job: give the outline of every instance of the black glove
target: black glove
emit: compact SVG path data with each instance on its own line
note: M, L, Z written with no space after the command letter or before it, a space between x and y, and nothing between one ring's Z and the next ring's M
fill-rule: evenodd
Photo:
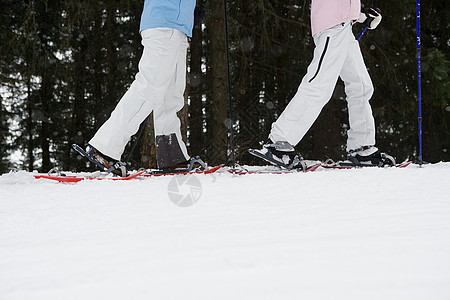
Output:
M378 8L363 7L361 9L360 19L359 17L358 22L363 24L365 26L370 29L375 29L380 23L382 19L381 12L382 11Z
M194 16L194 25L196 26L202 24L203 18L205 17L206 11L206 7L202 4L199 5L195 7Z

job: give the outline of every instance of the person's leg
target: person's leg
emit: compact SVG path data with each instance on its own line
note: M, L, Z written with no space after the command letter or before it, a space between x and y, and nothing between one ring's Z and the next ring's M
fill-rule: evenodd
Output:
M180 40L180 45L175 72L165 95L164 100L153 110L155 135L156 141L156 155L159 168L166 168L186 161L190 158L187 151L186 146L182 139L180 127L181 123L176 113L184 107L184 95L186 83L186 57L188 45L186 35L178 31L176 33Z
M347 96L350 128L348 132L347 150L348 154L347 159L355 165L362 165L367 164L381 166L392 166L396 164L395 159L391 156L385 153L381 153L375 146L375 124L369 100L371 99L373 92L373 85L363 59L359 44L354 38L350 44L348 54L344 66L340 75L345 84L345 89Z
M122 98L109 118L100 128L94 136L88 143L105 155L117 160L120 160L123 151L131 136L136 133L140 125L156 106L160 104L163 100L176 68L178 60L180 45L179 39L174 38L174 29L158 28L154 29L147 29L142 32L142 42L144 49L139 65L139 70L134 81L129 89Z
M364 146L370 146L375 145L375 124L369 100L371 99L374 88L362 56L358 41L353 40L350 45L344 65L340 75L345 84L345 89L347 97L350 129L348 131L347 151L354 150Z
M295 146L304 136L319 115L322 109L331 97L346 57L349 43L349 32L351 32L351 27L350 23L345 23L323 32L314 37L316 47L314 51L314 57L308 68L306 76L303 79L296 94L275 123L273 123L271 132L269 137L273 142L282 141L286 141Z

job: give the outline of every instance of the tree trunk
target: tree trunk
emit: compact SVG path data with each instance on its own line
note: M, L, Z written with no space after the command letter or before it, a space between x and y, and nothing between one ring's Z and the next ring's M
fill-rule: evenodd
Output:
M324 160L330 158L336 161L342 159L342 147L345 143L345 139L342 137L341 130L341 124L340 117L343 113L340 105L343 100L341 100L345 95L342 84L339 83L336 88L333 97L324 108L314 124L312 128L312 153L311 158L313 159Z
M227 95L227 69L225 36L224 3L221 1L212 1L210 4L210 20L209 25L210 39L208 57L209 67L210 91L208 99L210 110L208 114L207 127L209 143L207 150L207 159L210 164L217 164L227 162L227 138L228 128L226 127L228 106Z
M34 150L33 131L34 126L33 123L33 112L31 90L31 82L30 77L28 77L27 90L28 91L27 96L27 100L26 109L27 113L26 128L26 135L28 135L27 144L27 153L28 171L31 172L34 170L34 160L35 162L33 151Z
M155 140L153 112L148 118L145 127L141 142L140 152L141 156L141 167L148 169L151 168L157 168L156 151Z
M181 122L181 133L182 139L186 144L187 142L188 121L189 119L188 115L189 111L188 99L189 89L187 84L186 82L186 86L184 94L184 105L182 109L177 113L177 115Z
M42 121L40 136L41 147L42 155L42 159L41 172L47 172L51 169L50 154L50 138L49 134L50 128L48 114L52 99L52 86L53 86L51 78L52 75L45 70L44 71L42 77L41 89L39 94L41 99L40 98L42 117L41 123Z
M80 51L74 55L76 64L75 68L77 76L74 76L75 84L74 97L74 101L72 127L70 131L70 137L72 141L78 144L83 147L86 143L85 137L83 133L85 130L86 125L85 118L87 114L86 102L85 95L85 76L83 76L85 67L84 68L85 62L83 53L86 48L84 42L82 42L82 46L80 47ZM77 171L85 170L85 159L76 160L76 167ZM70 153L70 147L69 150Z
M7 140L9 135L9 129L7 121L8 119L6 112L3 107L3 98L1 94L0 96L0 174L6 173L9 171L8 154L8 150L9 146Z
M189 120L189 148L191 155L203 155L204 150L203 115L202 106L203 90L204 86L202 82L203 81L202 66L202 57L203 53L202 48L202 31L201 26L196 26L193 31L193 36L190 48L190 59L189 88L190 101L189 112L190 117Z

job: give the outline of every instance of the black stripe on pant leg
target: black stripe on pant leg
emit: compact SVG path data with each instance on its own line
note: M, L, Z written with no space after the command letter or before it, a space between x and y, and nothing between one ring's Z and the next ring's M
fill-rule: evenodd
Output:
M324 59L325 55L326 54L330 39L330 37L327 37L326 43L324 49L324 50L320 58L318 68L315 74L312 79L309 80L309 83L311 83L317 76L319 72Z

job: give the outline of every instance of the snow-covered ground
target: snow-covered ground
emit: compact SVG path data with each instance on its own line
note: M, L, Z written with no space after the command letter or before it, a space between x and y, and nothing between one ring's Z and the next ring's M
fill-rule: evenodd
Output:
M450 162L422 167L411 166L404 169L319 170L313 173L276 175L246 175L235 177L225 173L187 177L165 177L128 181L84 181L74 185L34 179L27 171L0 176L0 300L27 299L256 299L397 299L450 300ZM174 205L187 199L199 201L188 208Z

